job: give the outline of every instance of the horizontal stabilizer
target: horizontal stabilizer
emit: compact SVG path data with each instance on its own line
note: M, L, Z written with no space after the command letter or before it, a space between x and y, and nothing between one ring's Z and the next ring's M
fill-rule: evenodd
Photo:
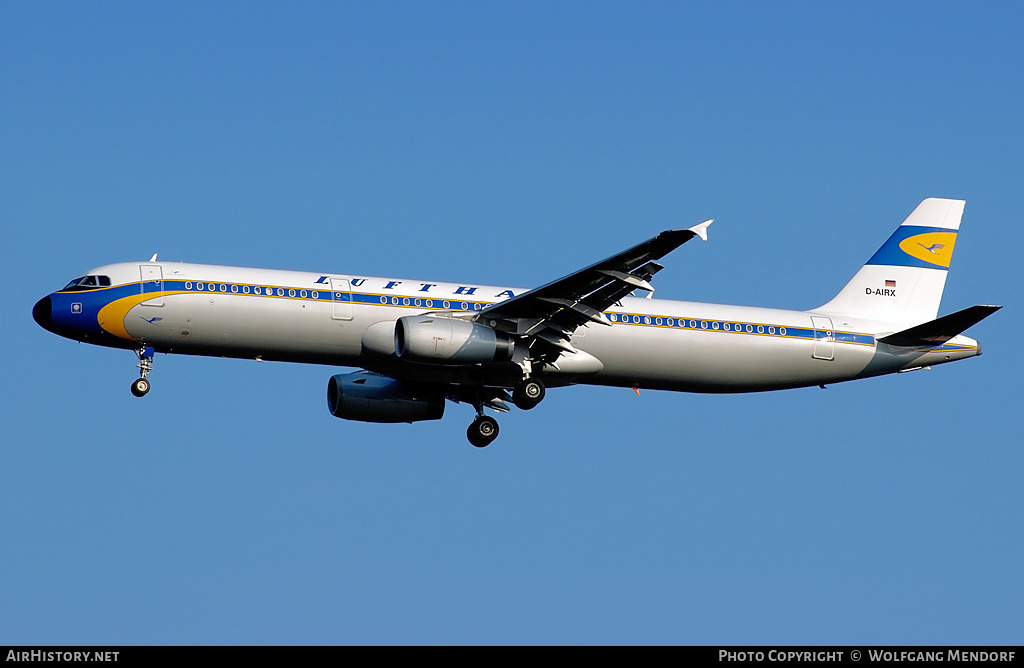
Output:
M935 345L943 344L954 337L1003 307L991 305L976 305L968 308L910 328L878 339L879 342L896 346L907 347Z

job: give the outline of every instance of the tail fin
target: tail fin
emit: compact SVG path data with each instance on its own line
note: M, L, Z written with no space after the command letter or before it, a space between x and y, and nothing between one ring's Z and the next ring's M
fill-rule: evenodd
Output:
M840 314L906 326L927 322L936 318L965 204L963 200L930 198L924 200L839 293L828 303L814 310L832 314Z

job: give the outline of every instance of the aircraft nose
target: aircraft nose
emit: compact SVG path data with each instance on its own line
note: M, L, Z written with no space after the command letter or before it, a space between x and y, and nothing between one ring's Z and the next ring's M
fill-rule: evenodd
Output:
M49 330L51 329L52 311L52 303L51 298L47 296L38 301L33 308L32 314L35 321L43 328Z

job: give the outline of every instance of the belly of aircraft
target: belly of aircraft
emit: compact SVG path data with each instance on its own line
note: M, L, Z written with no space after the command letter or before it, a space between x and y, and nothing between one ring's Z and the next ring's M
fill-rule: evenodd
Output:
M822 384L855 377L867 368L873 357L874 346L835 344L831 352L832 360L815 357L815 340L779 335L763 335L716 331L671 330L639 327L627 332L592 332L579 342L579 347L603 361L604 370L588 382L619 386L639 385L644 388L700 392L736 392L757 391Z

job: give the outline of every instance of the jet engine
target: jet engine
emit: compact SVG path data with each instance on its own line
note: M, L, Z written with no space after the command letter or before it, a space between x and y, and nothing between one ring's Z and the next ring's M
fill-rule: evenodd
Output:
M441 419L445 409L445 398L443 394L423 391L394 379L374 373L364 371L348 374L339 374L330 378L327 391L328 408L332 415L343 419L379 423L412 422Z
M395 331L395 350L398 357L410 361L446 364L470 364L511 361L514 349L514 339L509 335L486 326L464 320L426 316L407 316L397 320Z

